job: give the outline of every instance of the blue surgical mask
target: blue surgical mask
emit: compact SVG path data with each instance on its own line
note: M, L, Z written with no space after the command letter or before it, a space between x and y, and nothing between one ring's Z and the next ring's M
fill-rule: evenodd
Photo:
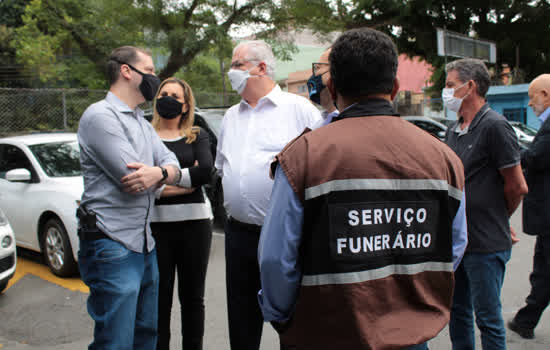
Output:
M320 105L321 104L320 97L321 91L327 87L323 84L322 79L322 74L316 76L312 75L307 82L307 84L309 95L310 100L315 103Z

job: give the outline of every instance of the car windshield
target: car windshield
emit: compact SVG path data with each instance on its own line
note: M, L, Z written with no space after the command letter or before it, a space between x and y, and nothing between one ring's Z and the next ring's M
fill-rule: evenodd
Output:
M529 136L535 136L537 132L537 130L526 125L521 123L515 123L512 125L524 133Z
M32 145L29 148L35 156L46 174L51 177L65 177L80 176L81 174L79 158L79 147L77 141L65 141L63 142L56 142Z

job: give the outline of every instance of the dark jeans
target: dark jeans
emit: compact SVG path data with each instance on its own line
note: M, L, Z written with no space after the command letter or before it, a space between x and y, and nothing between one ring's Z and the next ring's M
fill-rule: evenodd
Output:
M78 260L82 280L90 289L87 305L89 314L95 322L94 339L88 350L123 349L149 350L154 349L157 339L158 266L155 249L148 253L138 253L131 251L121 244L111 239L83 240L81 238Z
M550 235L537 236L533 261L533 271L530 276L531 291L526 300L527 305L518 311L515 317L516 323L522 327L534 329L537 325L543 312L550 303Z
M156 243L160 279L159 290L158 341L156 350L167 350L170 346L170 323L176 272L178 280L178 294L181 307L182 347L186 350L202 349L204 332L205 310L204 304L205 282L212 237L212 228L210 220L191 220L182 222L152 223L151 226Z
M453 350L470 350L475 349L475 339L473 313L475 313L475 320L481 334L482 349L487 350L506 349L506 339L500 297L505 271L505 266L510 258L511 250L492 253L465 253L463 258L455 273L455 288L449 328L451 340L453 345Z
M229 331L231 350L259 350L263 326L263 318L257 298L257 294L261 288L260 278L257 254L259 239L259 233L244 229L233 224L228 220L225 226L225 242L226 278Z

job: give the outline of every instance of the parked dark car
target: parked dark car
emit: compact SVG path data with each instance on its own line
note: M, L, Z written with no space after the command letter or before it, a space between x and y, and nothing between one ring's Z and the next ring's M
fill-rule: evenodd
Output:
M422 129L431 134L442 141L444 140L446 129L447 131L447 126L436 121L430 118L423 116L403 116L402 118L412 123L418 127Z
M452 126L456 121L455 119L440 118L434 117L429 117L432 119L444 125L448 128Z
M227 108L218 108L196 109L194 116L194 125L199 126L208 133L213 159L216 157L217 142L221 127L221 123L224 115ZM211 180L208 184L204 185L204 189L212 207L214 218L214 225L222 228L228 218L223 204L224 200L221 179L214 168L212 172ZM145 113L145 118L150 121L152 120L152 111L148 109Z
M212 155L215 160L216 155L217 142L221 127L221 123L226 109L213 109L202 109L195 112L195 125L199 126L209 133ZM211 203L214 216L214 226L223 227L227 219L227 215L224 206L224 200L221 179L216 170L213 169L210 183L204 186L207 195Z

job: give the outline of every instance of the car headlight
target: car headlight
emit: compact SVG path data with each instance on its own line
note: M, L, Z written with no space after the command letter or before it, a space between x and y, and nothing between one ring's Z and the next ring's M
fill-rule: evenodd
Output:
M0 208L0 226L4 226L8 224L8 222L6 217L2 210Z
M11 236L6 236L2 239L1 243L1 247L3 248L7 248L11 245L13 240L12 240Z

